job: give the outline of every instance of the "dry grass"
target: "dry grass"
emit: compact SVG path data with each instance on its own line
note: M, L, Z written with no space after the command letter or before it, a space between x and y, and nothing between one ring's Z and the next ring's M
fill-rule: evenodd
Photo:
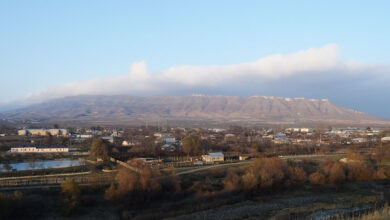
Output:
M362 214L356 217L340 217L336 219L338 220L386 220L390 219L390 208L388 204L385 204L385 206L379 209L377 209L370 213Z

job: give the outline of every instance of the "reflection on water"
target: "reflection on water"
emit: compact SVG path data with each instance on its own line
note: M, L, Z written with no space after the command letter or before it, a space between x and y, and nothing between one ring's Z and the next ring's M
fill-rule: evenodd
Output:
M85 162L78 160L52 160L48 161L36 161L26 162L16 163L4 164L0 164L0 172L8 172L14 170L20 171L25 170L35 170L40 169L57 168L61 168L85 165Z

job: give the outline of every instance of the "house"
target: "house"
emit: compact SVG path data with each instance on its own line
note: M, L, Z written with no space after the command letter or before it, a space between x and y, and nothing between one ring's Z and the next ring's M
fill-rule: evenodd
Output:
M300 128L300 132L303 133L310 133L314 130L311 128Z
M390 142L390 136L385 136L387 137L382 137L381 140L383 142Z
M175 143L176 141L176 139L172 137L167 137L163 139L163 142L168 143Z
M241 160L246 160L250 157L248 156L241 155L239 156L239 160L243 161Z
M151 158L136 158L132 159L133 160L126 162L129 164L133 166L136 166L141 164L144 165L150 165L148 166L156 165L162 163L162 160L161 159Z
M210 153L207 155L202 155L202 160L206 162L219 162L224 161L224 154L221 152L212 152L214 153Z
M125 140L122 142L122 146L133 146L138 145L141 143L139 141L133 140Z
M225 134L224 140L227 142L234 142L236 139L236 135L234 134Z
M355 138L351 139L351 142L354 143L363 143L367 142L367 139L365 138L360 138L362 137L358 138Z
M286 133L280 132L276 134L275 137L285 137L288 135L284 134Z
M176 150L176 147L174 145L170 144L163 144L165 145L161 146L161 150L166 151L171 151L171 152Z
M285 137L275 137L272 141L272 143L277 144L289 144L290 142L289 138Z
M102 140L107 141L110 143L114 143L114 137L112 136L106 136L102 137Z
M23 145L19 146L11 147L11 148L10 152L19 153L60 153L69 152L69 148L67 146L59 145L42 145L36 146L26 145Z

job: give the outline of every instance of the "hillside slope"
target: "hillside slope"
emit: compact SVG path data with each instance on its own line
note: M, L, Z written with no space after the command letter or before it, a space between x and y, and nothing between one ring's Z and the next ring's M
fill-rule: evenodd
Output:
M271 124L279 123L286 124L313 123L354 124L389 124L389 121L343 107L338 106L325 99L288 98L265 96L251 96L246 98L234 96L216 96L206 95L138 97L125 95L103 96L75 96L58 99L3 113L1 117L13 120L33 120L41 122L68 122L90 124L143 124L147 121L167 121L178 123L187 121L195 121L207 123L218 123Z

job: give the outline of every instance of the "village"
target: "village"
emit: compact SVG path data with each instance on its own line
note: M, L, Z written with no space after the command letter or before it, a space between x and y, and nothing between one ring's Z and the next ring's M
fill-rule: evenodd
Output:
M276 156L282 156L292 154L345 153L346 149L353 148L363 149L390 142L390 133L384 129L367 127L363 128L336 128L320 126L313 128L304 127L284 128L245 128L234 126L227 128L197 128L141 127L122 129L97 127L88 128L63 128L3 130L0 136L1 149L5 153L70 153L80 151L90 151L92 140L98 138L102 140L110 146L109 156L126 163L137 161L152 167L166 167L197 166L218 163L225 163L238 161L256 157L261 153ZM191 137L197 146L192 149L187 149L182 145L186 137Z

